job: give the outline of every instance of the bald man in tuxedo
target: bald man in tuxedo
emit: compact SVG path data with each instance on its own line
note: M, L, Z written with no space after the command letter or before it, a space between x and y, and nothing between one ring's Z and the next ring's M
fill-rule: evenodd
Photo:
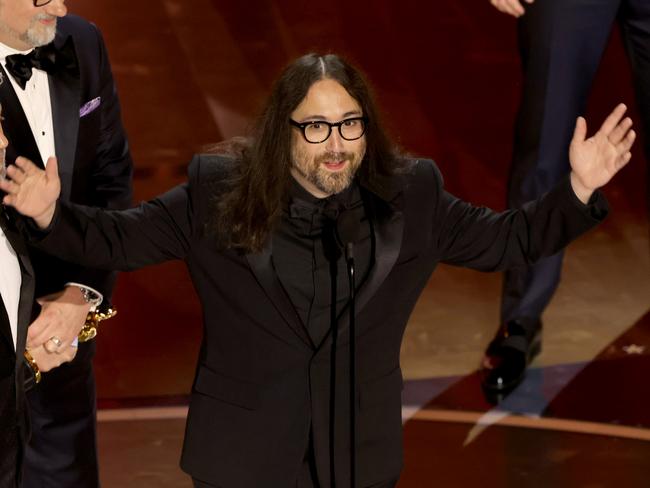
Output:
M120 106L109 60L101 33L95 25L79 17L67 14L66 0L0 0L0 74L4 81L0 86L0 102L4 107L5 129L10 143L7 149L7 163L13 164L18 155L27 156L42 167L46 167L49 157L56 156L62 168L66 200L108 208L124 208L130 206L132 163L122 123ZM92 360L95 353L95 340L80 343L74 360L43 378L43 382L28 394L31 428L30 442L26 450L23 484L27 488L97 488L99 483L96 430L96 394ZM63 350L71 343L85 323L89 310L103 299L103 311L107 311L116 274L72 265L31 249L29 253L35 276L35 296L41 305L40 315L30 326L27 342Z
M24 243L16 228L15 221L8 216L3 206L0 207L0 299L0 488L14 488L20 485L22 474L22 462L23 450L28 437L28 425L25 401L25 392L34 387L41 374L75 358L76 346L70 346L59 352L48 352L42 345L26 352L27 327L37 314L34 304L34 272ZM0 177L4 178L6 139L0 125Z

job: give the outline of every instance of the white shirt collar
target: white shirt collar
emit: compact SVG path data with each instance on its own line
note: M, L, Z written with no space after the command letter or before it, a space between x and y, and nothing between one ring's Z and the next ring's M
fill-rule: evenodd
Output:
M6 45L2 43L0 43L0 60L4 61L7 56L17 54L27 54L31 52L34 48L31 48L27 50L23 51L21 51Z

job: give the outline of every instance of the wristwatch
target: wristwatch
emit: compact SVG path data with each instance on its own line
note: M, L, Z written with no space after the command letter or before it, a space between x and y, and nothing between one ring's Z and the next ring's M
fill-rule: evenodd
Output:
M90 307L96 307L100 305L102 301L102 297L98 293L91 289L84 287L79 287L82 293L84 301L92 306Z
M103 296L97 291L89 287L79 283L69 282L65 286L73 286L77 287L81 291L83 299L87 304L91 305L91 310L95 310L103 301Z

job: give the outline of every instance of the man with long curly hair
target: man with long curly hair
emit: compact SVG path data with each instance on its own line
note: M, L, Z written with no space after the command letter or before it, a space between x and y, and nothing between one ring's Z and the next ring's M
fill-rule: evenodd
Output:
M36 221L30 236L35 244L66 259L105 268L129 270L171 259L184 259L203 306L204 336L192 393L182 463L197 487L350 487L351 412L356 416L356 487L394 488L402 466L400 342L411 311L438 261L490 271L526 264L553 253L603 219L608 207L598 191L629 159L634 136L622 105L616 108L593 138L586 139L586 121L578 119L571 151L573 172L547 195L519 209L501 213L471 206L446 192L434 162L400 156L383 130L368 85L359 71L336 55L308 54L291 63L277 81L255 132L234 158L198 154L190 165L188 182L147 203L127 211L108 211L56 202L59 191L55 160L49 162L44 173L20 157L0 187L8 193L3 202ZM356 275L355 301L356 384L350 389L350 288L342 244L353 243ZM342 227L354 228L343 237Z

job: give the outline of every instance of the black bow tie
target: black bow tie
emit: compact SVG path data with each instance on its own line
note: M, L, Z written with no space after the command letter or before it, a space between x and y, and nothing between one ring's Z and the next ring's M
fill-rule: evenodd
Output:
M70 38L61 49L57 49L53 43L37 47L27 54L15 54L6 57L6 66L7 70L24 91L27 83L32 76L32 68L43 70L49 74L53 74L63 69L79 73L71 40Z
M289 213L291 218L310 220L313 218L322 218L332 220L336 220L336 219L340 210L340 206L329 201L325 201L314 203L304 201L298 198L294 198L289 205Z
M341 211L345 210L345 207L335 199L329 198L314 202L305 201L299 198L293 198L289 204L288 211L290 225L294 228L298 235L306 237L315 237L321 235L325 227L334 225Z

